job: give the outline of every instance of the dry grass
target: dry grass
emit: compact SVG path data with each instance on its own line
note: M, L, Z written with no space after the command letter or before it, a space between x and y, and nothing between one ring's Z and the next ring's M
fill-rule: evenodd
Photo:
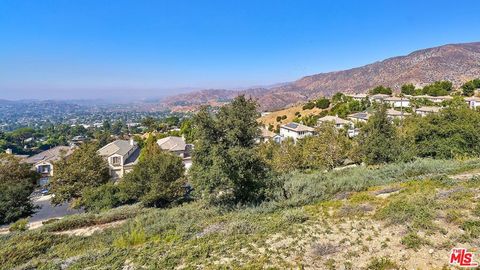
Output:
M310 110L304 110L302 109L303 105L298 105L292 107L270 113L270 114L262 117L257 120L262 123L266 126L272 125L275 126L278 124L285 124L290 122L296 117L295 114L296 112L300 112L301 116L316 115L317 115L323 110L316 108L314 108ZM288 117L280 122L276 121L277 116L283 116L284 114Z

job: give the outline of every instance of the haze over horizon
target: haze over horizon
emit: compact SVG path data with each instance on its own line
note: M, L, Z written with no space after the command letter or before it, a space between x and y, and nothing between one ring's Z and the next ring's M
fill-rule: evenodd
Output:
M478 16L480 5L477 1L459 1L454 5L449 1L403 1L399 3L380 1L293 1L289 2L267 1L200 1L193 3L189 1L80 1L8 1L2 1L0 15L0 73L0 99L130 99L153 98L199 89L212 88L234 89L292 81L307 75L351 68L422 49L447 44L479 41L480 20Z

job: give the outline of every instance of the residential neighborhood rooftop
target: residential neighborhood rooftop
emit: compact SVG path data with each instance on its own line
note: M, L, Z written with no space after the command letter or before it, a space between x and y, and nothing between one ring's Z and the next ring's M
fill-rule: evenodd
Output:
M411 115L411 114L407 112L403 112L396 110L392 109L388 109L386 113L387 113L388 116L406 116Z
M416 111L429 112L438 112L442 109L441 107L429 106L422 106L424 107L417 108Z
M186 144L183 138L174 136L170 136L157 140L157 144L159 145L161 149L169 151L184 151L186 147Z
M348 115L349 118L353 118L358 119L368 120L371 115L369 114L371 113L365 112L359 112L357 113L356 113Z
M126 140L117 140L115 141L110 143L98 150L99 155L104 156L110 156L114 154L122 155L123 156L133 149L135 146L136 148L136 143L131 140L130 141Z
M74 148L67 146L57 146L55 147L50 149L42 152L38 154L32 156L24 160L25 163L34 164L39 162L42 161L52 162L60 160L62 157L67 156L73 153Z
M333 122L338 125L351 124L351 121L346 120L341 118L337 116L330 116L328 115L321 118L319 118L317 122Z
M283 128L298 132L307 131L307 132L311 132L315 131L315 129L311 127L301 124L293 122L280 126Z

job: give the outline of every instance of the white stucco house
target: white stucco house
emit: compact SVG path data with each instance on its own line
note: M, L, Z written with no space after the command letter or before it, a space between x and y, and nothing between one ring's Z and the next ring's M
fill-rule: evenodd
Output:
M480 106L480 97L468 97L464 99L467 104L468 104L469 108L474 109L479 108Z
M386 113L388 118L391 119L402 119L407 116L412 115L409 113L400 111L392 109L387 109Z
M374 94L376 95L369 96L369 100L373 102L380 103L384 102L385 99L391 97L390 95L384 94Z
M426 106L422 107L415 109L415 113L421 116L425 116L429 114L436 113L440 112L442 108L440 107L429 106Z
M319 126L324 123L327 122L335 123L334 124L337 129L345 128L350 129L354 128L354 126L353 122L341 118L337 116L325 116L323 117L318 119L317 122L317 126Z
M280 126L280 136L283 138L281 139L292 138L296 143L298 139L306 138L305 137L313 135L315 133L315 129L311 127L306 126L302 124L292 122L287 124Z
M371 115L370 113L366 112L357 112L359 113L355 113L348 115L348 119L354 122L362 122L364 123L368 121Z
M394 108L404 107L405 108L410 107L410 101L408 98L402 97L388 97L384 99L384 103L386 103L393 107Z
M350 97L354 100L359 101L360 101L364 100L368 98L368 96L369 95L360 93L358 94L349 94L345 96Z
M281 141L281 136L271 131L266 128L262 127L261 129L260 127L260 132L259 136L255 139L256 143L264 143L269 141L273 141L277 143L280 143Z

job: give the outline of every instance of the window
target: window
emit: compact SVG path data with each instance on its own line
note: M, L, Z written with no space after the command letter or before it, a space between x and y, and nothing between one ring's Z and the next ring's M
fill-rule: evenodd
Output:
M116 166L120 165L120 157L112 157L112 165Z
M50 171L50 165L42 165L38 167L38 172L41 173L49 173Z

